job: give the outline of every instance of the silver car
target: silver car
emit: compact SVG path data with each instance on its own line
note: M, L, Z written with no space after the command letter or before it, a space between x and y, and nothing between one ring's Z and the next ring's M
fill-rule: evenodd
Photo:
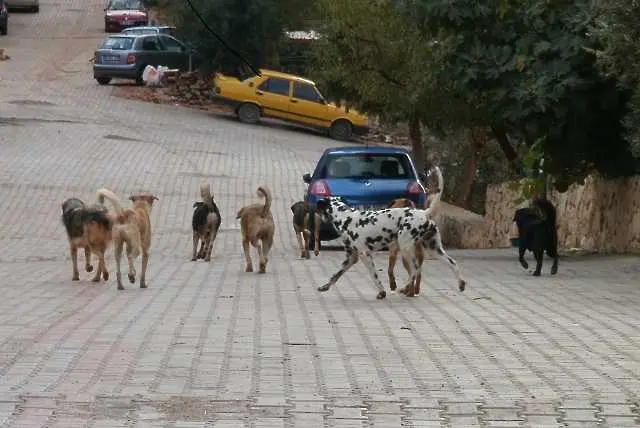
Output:
M95 52L93 62L93 76L100 85L106 85L114 78L133 79L139 85L143 84L142 74L147 64L156 67L161 65L186 72L190 66L189 51L184 43L171 36L164 34L151 35L147 34L139 35L132 35L119 34L109 36L103 40L99 48Z

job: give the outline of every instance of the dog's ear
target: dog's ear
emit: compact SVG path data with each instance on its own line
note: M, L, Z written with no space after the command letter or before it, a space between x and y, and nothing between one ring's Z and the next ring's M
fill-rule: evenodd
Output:
M326 198L321 198L323 199L319 199L316 203L316 211L322 211L326 209L329 205L329 200Z
M292 213L296 214L295 213L295 208L297 204L297 202L295 203L291 206L291 209Z
M137 198L137 196L133 195L131 195L128 199L132 201L133 202L135 202Z
M395 204L396 200L395 199L391 201L387 204L386 208L390 208Z

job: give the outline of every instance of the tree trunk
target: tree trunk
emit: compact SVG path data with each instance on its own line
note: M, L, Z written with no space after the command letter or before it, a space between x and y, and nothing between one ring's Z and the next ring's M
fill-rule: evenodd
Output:
M500 124L491 124L491 129L496 139L507 159L513 171L519 176L521 175L521 168L520 161L516 152L509 141L504 126Z
M413 115L410 117L408 125L409 127L409 136L411 141L412 147L412 155L414 163L418 172L424 172L426 163L425 154L425 150L424 145L422 139L422 133L420 121L417 116Z
M459 192L456 199L456 205L469 210L470 204L470 199L472 186L475 179L478 162L478 156L479 146L477 136L472 128L469 132L467 151L467 155L465 159L464 173L459 188Z

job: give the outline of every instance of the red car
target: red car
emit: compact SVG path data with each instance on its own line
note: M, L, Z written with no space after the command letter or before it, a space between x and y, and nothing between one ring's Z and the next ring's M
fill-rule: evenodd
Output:
M105 13L105 32L119 32L128 27L140 26L144 26L148 25L149 19L149 14L147 10L140 0L109 0L106 8L104 9Z

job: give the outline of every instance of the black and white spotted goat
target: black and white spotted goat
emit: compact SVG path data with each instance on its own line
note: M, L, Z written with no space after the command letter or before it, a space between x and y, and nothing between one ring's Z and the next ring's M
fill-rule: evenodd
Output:
M444 251L438 226L429 217L431 209L399 208L390 208L377 211L359 211L349 206L339 197L321 199L316 205L316 211L328 221L332 222L341 235L346 252L346 258L339 271L334 274L325 285L318 288L319 291L328 291L344 273L361 259L366 266L378 290L377 299L386 298L386 292L377 274L372 255L374 251L382 250L395 240L401 253L410 263L411 274L409 284L413 283L420 268L415 252L416 244L421 243L427 253L431 252L437 254L450 268L457 278L459 291L464 291L466 283L455 260Z

